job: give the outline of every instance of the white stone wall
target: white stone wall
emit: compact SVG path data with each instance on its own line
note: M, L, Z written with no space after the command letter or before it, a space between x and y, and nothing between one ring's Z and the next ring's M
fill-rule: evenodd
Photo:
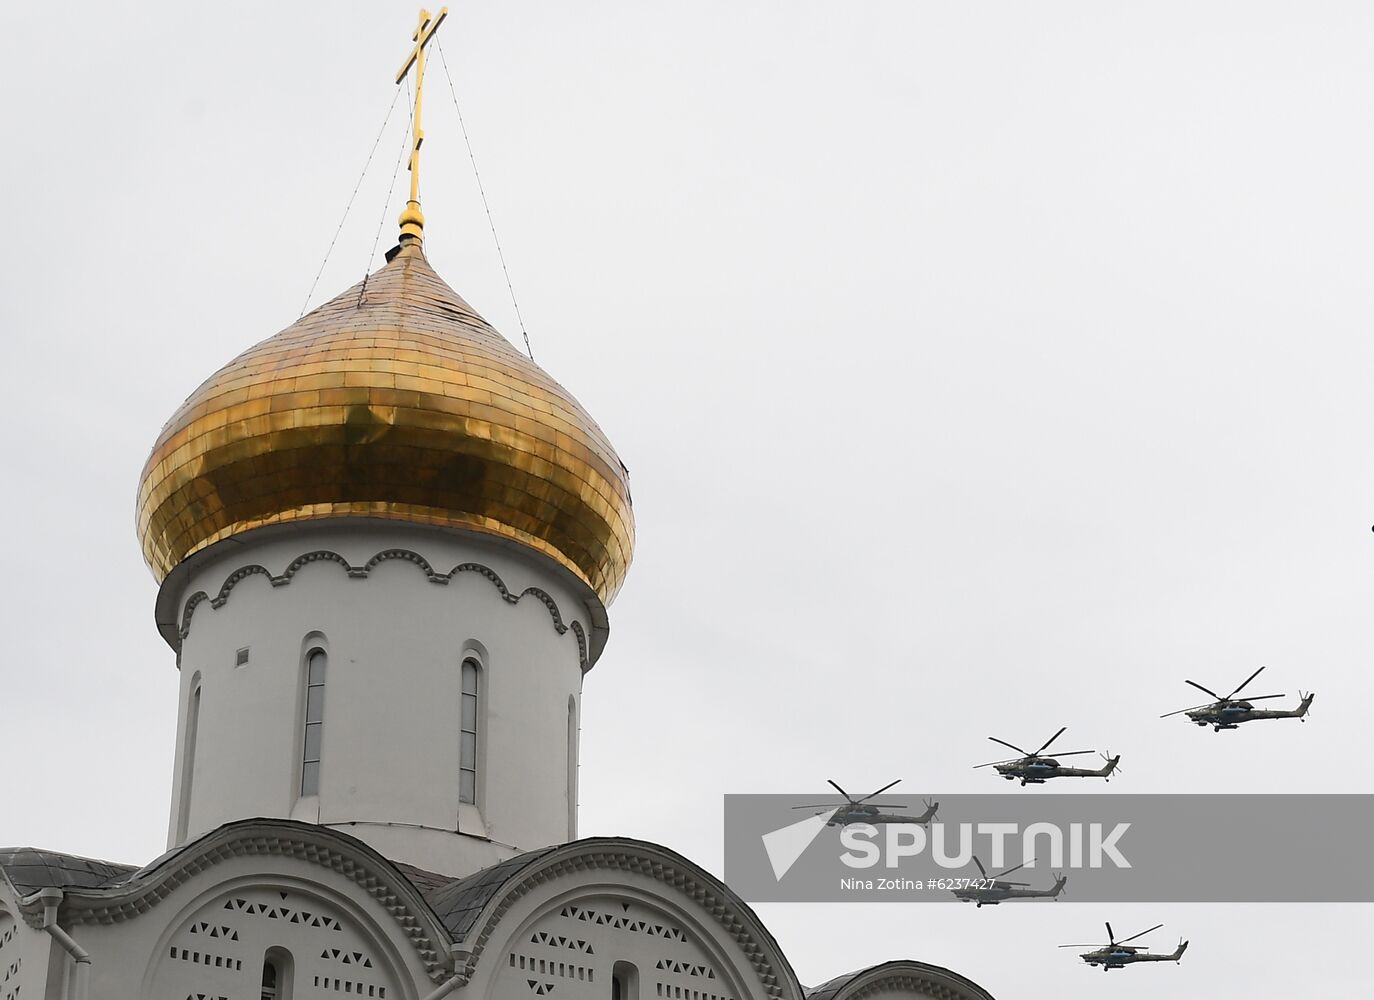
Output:
M16 920L4 910L0 908L0 1000L19 1000L23 968L21 944L17 939L19 933Z
M483 900L475 923L463 923L449 963L450 936L413 889L387 865L351 843L313 827L244 824L215 835L199 848L151 866L131 891L72 893L63 904L64 926L92 958L88 1000L258 1000L265 958L288 956L280 1000L330 1000L341 997L381 1000L424 1000L457 969L456 1000L522 1000L527 997L607 1000L613 977L622 976L622 1000L803 1000L804 993L778 947L752 913L706 873L658 848L630 841L586 841L509 871L509 881ZM72 962L43 931L29 928L0 878L0 978L0 1000L72 1000ZM833 1000L975 1000L988 994L947 970L900 960L851 976Z
M293 818L335 826L368 842L388 857L452 875L468 874L514 852L563 842L570 834L569 707L580 699L582 674L578 629L591 634L586 598L561 572L520 551L478 536L385 522L317 523L244 535L212 550L187 573L172 577L160 605L174 608L185 630L180 656L181 706L169 839L173 847L232 820L257 816ZM329 654L319 795L300 796L306 656L316 645ZM482 664L478 803L459 807L460 664L470 654ZM471 564L442 585L410 558L389 558L364 570L379 553L398 550L419 555L437 575ZM290 567L304 555L335 552L356 572L327 557ZM537 587L513 604L493 581L494 574L512 597ZM184 607L199 592L208 596L194 605L187 625ZM255 565L267 571L234 576ZM200 707L191 725L197 688Z
M555 995L570 1000L605 1000L612 995L611 978L620 972L626 1000L748 1000L735 981L733 962L720 960L704 942L670 913L636 896L604 893L569 898L517 929L501 957L485 996L504 999Z
M344 997L372 1000L421 1000L438 986L412 945L417 926L403 927L388 908L394 901L385 886L379 894L331 865L274 854L250 854L197 863L195 875L169 879L170 892L151 894L119 919L68 923L69 932L92 956L89 999L142 998L156 1000L257 1000L266 955L290 954L290 973L281 1000L333 1000ZM452 994L458 999L511 1000L545 995L573 1000L607 1000L615 967L632 966L637 989L624 1000L769 1000L745 951L714 914L669 885L642 873L582 870L564 873L521 895L483 935L485 946L471 981ZM38 962L25 957L23 993L2 1000L68 1000L71 961L58 952L53 975L45 980L46 952ZM49 939L19 921L18 928L36 945ZM788 987L777 1000L801 1000Z
M515 1000L545 996L570 1000L607 1000L612 994L611 981L618 968L624 976L625 1000L768 1000L770 994L733 930L713 910L662 881L640 871L585 871L564 873L521 895L504 913L476 963L470 982L454 995L460 1000ZM784 980L780 985L780 1000L800 1000Z
M69 933L92 955L89 1000L258 1000L264 959L269 949L286 949L294 966L291 989L281 1000L332 1000L344 996L391 1000L416 1000L434 987L403 931L380 901L349 878L326 867L297 858L249 854L209 864L132 918L109 922L68 924ZM56 980L46 993L37 982L30 998L28 980L18 1000L65 1000L69 995ZM71 961L59 953L58 960L70 976Z
M0 1000L44 1000L52 989L58 997L64 985L64 971L59 960L62 954L45 932L28 927L19 910L17 899L6 882L0 878Z
M194 997L234 998L252 995L262 981L263 966L270 950L278 964L283 1000L306 1000L342 994L374 1000L401 1000L400 977L376 941L363 931L345 910L317 892L296 886L283 890L274 887L246 886L211 896L181 920L165 940L150 977L150 996L179 1000Z
M36 958L34 944L22 922L0 903L0 1000L22 1000L31 994L35 996L41 995L42 980ZM22 988L26 982L30 984L28 991Z

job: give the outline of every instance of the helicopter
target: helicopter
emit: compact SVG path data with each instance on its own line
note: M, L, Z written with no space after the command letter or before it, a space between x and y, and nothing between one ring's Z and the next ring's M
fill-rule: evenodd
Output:
M1050 889L1037 890L1028 888L1027 883L1001 881L1002 877L1033 863L1034 859L1003 871L996 876L989 877L983 865L975 855L972 859L983 878L988 884L982 887L973 887L950 890L961 902L975 902L977 908L987 905L997 905L1006 900L1029 898L1057 898L1063 891L1068 877L1055 873L1055 886Z
M1038 784L1055 777L1101 777L1107 780L1117 768L1120 757L1103 755L1106 765L1100 769L1084 769L1061 766L1057 758L1042 756L1043 752L1068 728L1063 727L1034 752L1028 752L1021 748L994 737L988 737L994 742L1014 750L1023 755L1019 758L985 763L974 766L978 768L993 766L1005 780L1020 780L1022 786L1031 783ZM1056 756L1061 757L1093 753L1095 751L1085 750L1061 753Z
M1252 703L1256 701L1283 697L1282 693L1236 699L1235 696L1266 668L1262 666L1227 696L1222 697L1209 689L1191 680L1185 680L1188 684L1216 698L1215 702L1163 714L1161 719L1186 712L1189 721L1200 727L1213 726L1215 731L1234 729L1241 723L1263 719L1296 718L1304 721L1314 697L1314 693L1300 694L1300 704L1292 711L1256 709Z
M878 805L864 804L899 783L901 779L894 781L872 793L856 800L833 780L826 779L828 783L843 795L846 802L837 807L832 804L815 804L794 806L793 809L806 809L835 810L825 825L841 827L860 823L875 825L884 824L907 824L928 825L935 819L940 803L923 800L927 810L920 817L882 813ZM906 807L898 804L888 804L889 808L900 809Z
M1106 923L1109 943L1094 950L1080 955L1084 962L1091 966L1100 964L1104 972L1127 965L1142 962L1179 961L1190 943L1181 939L1177 948L1172 954L1144 955L1149 949L1144 946L1130 945L1126 943L1160 928L1163 923L1118 942L1114 938L1110 923ZM1066 944L1058 947L1095 947L1091 945Z

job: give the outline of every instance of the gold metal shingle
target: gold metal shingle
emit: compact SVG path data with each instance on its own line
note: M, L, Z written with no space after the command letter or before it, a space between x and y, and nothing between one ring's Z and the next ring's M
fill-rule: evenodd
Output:
M232 361L199 387L164 427L144 467L137 497L137 526L146 560L159 582L184 558L218 541L261 526L307 519L365 516L463 528L501 536L534 549L572 571L609 604L623 582L633 551L634 529L627 476L609 441L582 407L538 366L518 352L439 278L413 244L367 280L365 295L357 285Z

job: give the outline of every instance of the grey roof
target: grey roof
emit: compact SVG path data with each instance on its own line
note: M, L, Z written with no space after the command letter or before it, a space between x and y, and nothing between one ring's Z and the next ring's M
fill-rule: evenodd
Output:
M391 860L392 865L423 895L447 885L455 880L455 876L437 873L402 862Z
M832 1000L845 986L864 973L868 971L868 967L846 973L836 977L820 985L806 991L807 1000Z
M136 881L177 857L194 849L195 841L172 850L142 868L32 848L0 849L0 869L22 897L46 888L75 889L104 889ZM474 924L481 910L518 871L543 857L556 848L550 847L520 854L462 878L428 871L402 862L388 861L426 900L456 940L462 940ZM296 821L274 821L274 825L289 827L299 825ZM264 822L260 820L247 820L226 826L242 826ZM336 836L353 841L348 835L330 831ZM360 841L357 846L372 853Z
M387 867L411 887L455 941L467 941L483 911L526 871L560 850L610 849L622 853L626 848L641 847L666 856L671 863L694 869L695 865L663 847L627 838L593 838L521 853L465 877L456 878L384 858L362 842L340 831L292 820L256 818L236 821L172 850L142 868L36 849L0 849L0 870L25 898L46 887L91 892L92 898L133 891L154 882L181 858L203 852L206 843L237 831L290 831L294 829L336 839ZM769 942L783 962L785 974L791 975L780 950L762 923L755 930ZM718 887L747 913L753 912L721 882ZM811 1000L829 1000L835 990L826 995L813 990ZM857 972L820 988L839 987ZM710 874L698 869L707 880L716 881Z
M73 888L88 889L110 886L126 880L138 869L134 866L91 859L57 852L26 848L0 848L0 869L22 897L46 888Z
M818 986L805 990L806 1000L832 1000L853 982L870 973L890 967L894 971L913 967L944 975L967 987L976 995L991 999L991 995L984 989L965 977L950 970L926 963L907 960L898 960L878 964L849 972L836 977Z
M556 847L549 847L516 855L464 878L451 881L437 890L425 893L426 900L434 910L456 941L465 940L482 909L519 870L552 852Z
M460 879L382 858L360 841L338 831L293 821L257 819L240 821L218 828L221 832L231 828L264 825L285 828L298 827L324 831L389 865L419 893L455 941L467 941L484 909L528 867L534 866L553 852L573 846L623 847L642 843L624 838L597 838L524 852ZM176 848L143 868L50 851L27 848L0 849L0 869L21 896L29 896L42 889L111 890L140 883L179 855L194 852L198 841ZM891 966L894 972L911 966L948 977L971 988L973 995L989 997L986 991L956 973L920 962L889 962L845 973L805 992L806 1000L833 1000L862 977ZM641 844L668 853L673 853L655 845ZM772 941L762 924L758 930Z

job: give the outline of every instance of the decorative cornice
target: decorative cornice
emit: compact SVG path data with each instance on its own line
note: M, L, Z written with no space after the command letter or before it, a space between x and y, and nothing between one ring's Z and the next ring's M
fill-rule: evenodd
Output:
M880 993L895 990L905 990L923 997L930 997L934 1000L968 1000L970 995L956 990L927 976L921 975L902 974L885 976L865 985L856 991L838 995L845 1000L862 1000Z
M147 913L180 887L220 862L239 857L266 856L293 858L327 868L351 880L379 903L399 926L434 983L445 978L446 931L436 915L411 884L381 856L352 837L324 828L288 821L256 819L227 825L168 855L133 876L129 881L101 889L67 889L58 914L61 926L116 923ZM38 892L19 900L26 924L37 929L42 923L45 908Z
M656 845L618 838L575 842L545 855L531 865L517 870L503 888L485 907L471 938L460 943L459 950L468 952L465 963L455 974L469 982L483 950L511 906L530 891L554 879L570 874L593 870L633 872L649 876L688 897L717 922L745 954L767 996L775 1000L802 995L801 988L778 945L750 909L723 884L682 857Z
M558 635L573 631L578 644L579 663L583 671L590 669L586 633L581 623L575 619L566 623L553 597L540 588L531 586L515 595L493 569L475 562L462 562L447 572L436 571L424 557L409 549L389 548L379 552L361 566L353 566L340 554L331 550L314 550L294 559L279 576L259 564L246 565L228 575L215 597L202 590L191 594L185 601L177 634L177 650L189 633L194 612L200 604L207 601L213 609L223 608L236 584L252 576L266 576L273 587L287 586L302 567L315 562L331 562L339 565L350 579L367 579L374 568L384 562L395 560L407 561L420 569L431 583L445 586L461 574L470 572L482 576L494 585L507 603L516 605L526 596L531 596L546 606Z
M178 889L221 862L242 857L268 856L296 859L333 871L360 887L391 916L416 954L431 981L437 984L455 978L468 984L487 945L497 934L508 911L521 899L539 887L566 876L593 871L622 871L645 875L669 887L711 916L745 955L766 996L775 1000L823 996L830 1000L864 1000L888 990L905 990L937 1000L992 1000L991 994L967 978L944 968L910 960L888 961L804 992L777 943L749 907L723 883L688 860L659 845L625 838L595 838L531 853L529 863L513 868L509 877L495 886L461 941L452 942L453 933L418 889L386 859L358 839L328 828L287 820L253 819L228 824L169 854L119 883L102 888L66 888L57 919L62 926L118 923L147 913ZM18 899L20 913L31 928L40 927L45 913L40 891ZM446 958L450 953L460 962L455 969ZM481 872L455 884L483 878Z
M992 1000L991 994L975 983L949 970L910 960L899 960L872 967L856 974L833 994L833 1000L863 1000L888 991L903 990L935 1000Z

